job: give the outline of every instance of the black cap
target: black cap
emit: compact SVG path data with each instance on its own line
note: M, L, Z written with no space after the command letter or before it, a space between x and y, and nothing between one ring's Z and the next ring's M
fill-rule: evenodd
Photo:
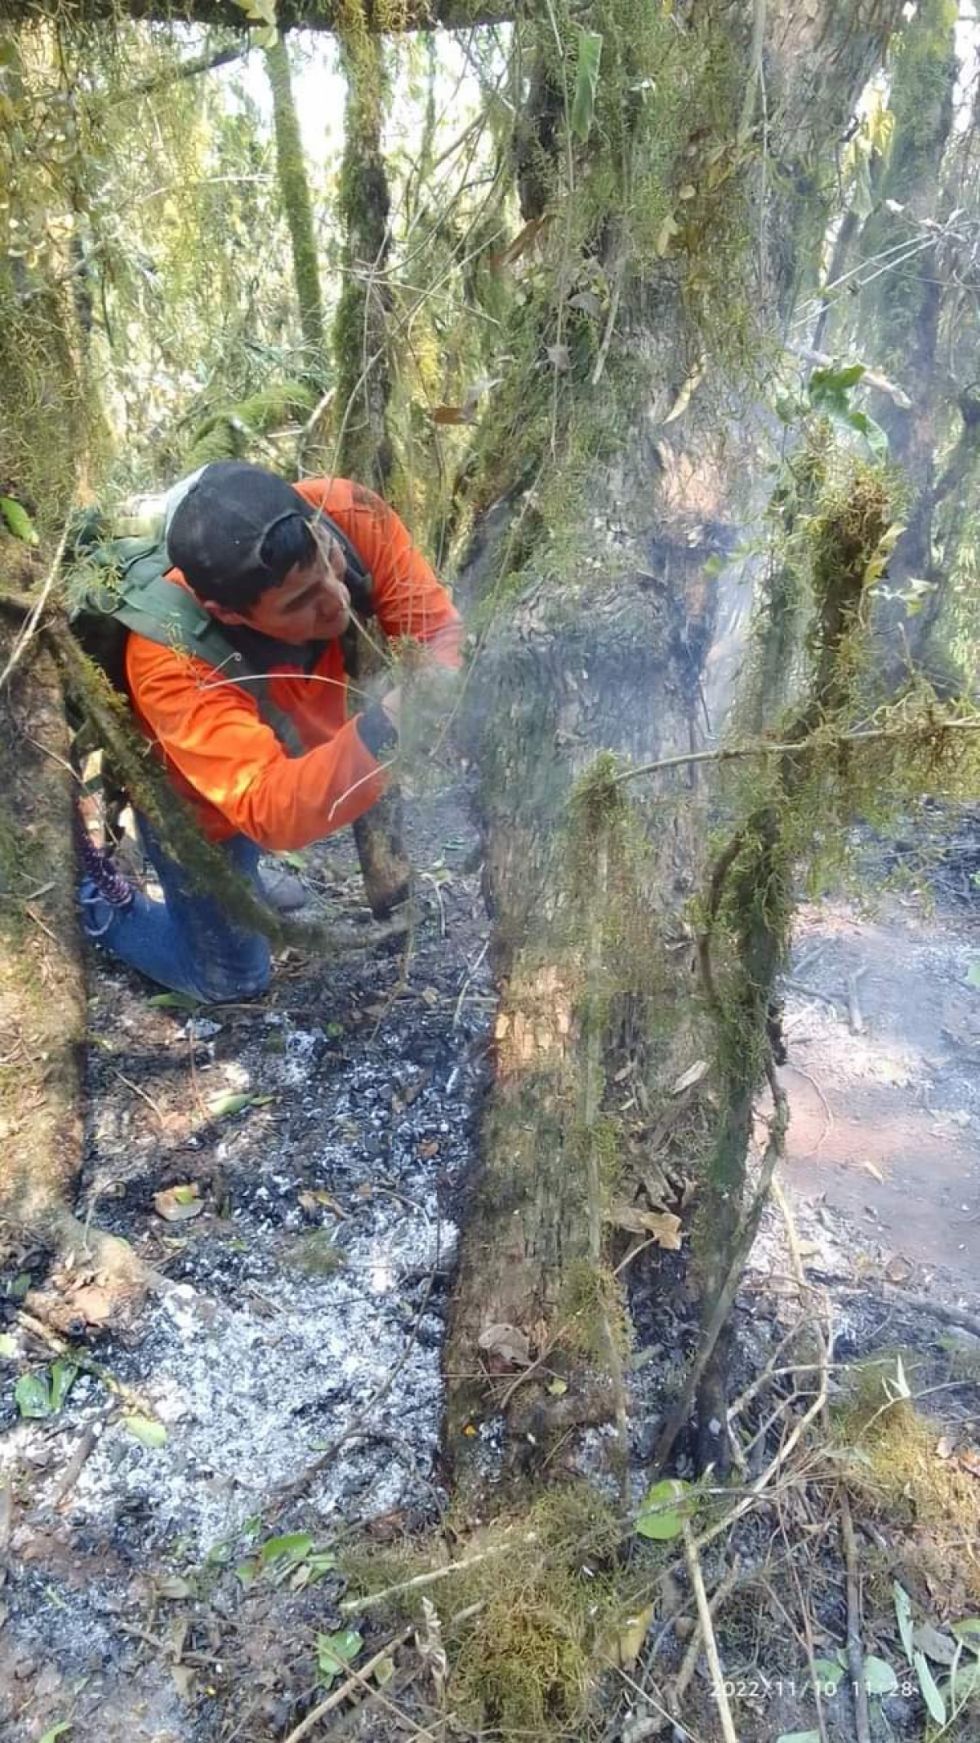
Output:
M316 511L281 477L259 466L235 461L209 463L174 491L166 522L166 547L172 563L180 569L189 585L204 598L218 597L230 602L239 583L243 594L253 596L278 580L261 560L261 546L270 529L281 521L297 515L305 521L314 520Z

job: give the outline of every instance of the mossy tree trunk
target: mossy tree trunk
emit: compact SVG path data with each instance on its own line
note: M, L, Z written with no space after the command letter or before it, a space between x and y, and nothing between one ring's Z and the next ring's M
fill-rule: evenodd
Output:
M890 601L878 615L886 682L900 680L922 649L935 614L941 577L934 559L936 454L959 382L951 384L939 359L939 331L944 299L944 270L937 245L923 248L893 271L885 271L862 296L862 324L877 335L876 363L904 389L907 405L881 393L874 396L873 412L888 434L891 458L902 468L909 493L904 532L889 564L889 587L898 595L910 581L931 581L938 591L931 601L916 601L911 614L900 597ZM923 0L904 28L896 51L889 102L894 116L894 139L875 191L880 206L863 230L862 251L868 261L906 234L911 243L922 239L921 222L940 223L958 201L957 190L944 188L943 162L951 134L958 64L956 46L957 7L952 0ZM904 208L897 219L888 208L889 200Z
M491 626L470 684L500 1001L495 1078L483 1132L483 1166L467 1221L447 1353L449 1457L478 1482L481 1422L503 1436L514 1472L577 1464L587 1423L619 1428L604 1444L624 1455L621 1375L608 1353L623 1344L623 1316L611 1232L673 1078L708 1045L681 914L698 878L705 825L693 779L682 804L642 818L622 802L598 755L644 760L688 751L700 739L718 598L703 569L729 543L737 443L730 411L726 453L714 392L754 358L767 333L748 312L790 308L802 240L786 252L758 246L761 135L745 97L759 71L758 7L704 8L680 21L615 0L557 18L526 29L530 105L517 130L522 216L547 218L544 247L506 339L511 363L482 439L481 516L463 578ZM761 65L768 83L767 162L821 164L901 12L898 5L843 6L832 2L807 9L769 8ZM581 29L602 37L601 68L587 147L571 121ZM752 1083L722 1082L736 1175L743 1179ZM708 1284L730 1255L729 1230L707 1230L701 1256Z
M305 354L305 370L316 380L323 375L325 339L318 258L309 185L293 91L288 47L284 37L280 35L265 51L265 61L273 102L278 183L291 238L293 270Z
M83 1146L82 1070L87 1026L87 1003L76 902L73 778L68 765L69 742L59 675L50 653L34 644L0 692L0 1157L0 1221L12 1236L71 1258L71 1272L61 1280L61 1324L100 1322L121 1299L141 1293L149 1276L127 1244L81 1223L72 1212ZM16 618L4 607L0 611L0 670L6 666L16 635Z
M340 179L339 212L344 228L343 283L333 330L337 432L335 470L386 496L391 479L393 458L387 418L391 387L388 330L390 300L384 276L390 245L389 216L390 198L382 139L386 85L382 41L360 25L341 37L342 60L347 80L345 140ZM375 917L383 918L408 897L412 871L403 842L403 806L399 787L391 786L378 804L352 825L367 898ZM356 633L348 638L346 660L356 691L376 677L384 663L381 650Z

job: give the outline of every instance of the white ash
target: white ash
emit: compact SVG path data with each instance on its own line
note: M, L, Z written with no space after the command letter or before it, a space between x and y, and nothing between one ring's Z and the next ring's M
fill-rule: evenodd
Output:
M142 1543L179 1537L189 1553L200 1555L236 1534L249 1516L267 1507L277 1487L297 1477L367 1406L412 1342L390 1390L362 1425L368 1438L346 1447L308 1491L328 1530L331 1510L342 1510L344 1518L369 1518L399 1505L424 1502L439 1442L442 1390L439 1362L442 1323L432 1314L415 1327L418 1311L400 1297L405 1280L429 1268L452 1251L456 1229L402 1210L388 1232L356 1236L343 1271L311 1281L283 1270L262 1279L262 1300L232 1308L206 1303L206 1317L189 1291L166 1299L140 1352L139 1396L168 1429L168 1443L158 1451L146 1448L119 1422L107 1429L79 1476L69 1512L73 1524L125 1525L127 1517L140 1518ZM105 1402L98 1389L79 1383L62 1420L69 1431L45 1485L55 1483L79 1430Z

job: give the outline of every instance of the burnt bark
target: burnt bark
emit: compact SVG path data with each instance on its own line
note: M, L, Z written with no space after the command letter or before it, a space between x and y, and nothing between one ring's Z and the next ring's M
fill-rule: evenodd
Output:
M525 413L512 432L516 455L488 437L483 500L498 499L478 526L463 581L487 610L506 574L509 588L469 682L500 1004L495 1031L495 1073L483 1134L483 1163L466 1224L447 1353L449 1400L447 1451L459 1477L479 1483L476 1424L486 1422L502 1437L512 1474L575 1467L586 1424L619 1425L611 1443L623 1453L622 1396L608 1352L624 1337L609 1197L629 1181L628 1151L642 1145L644 1125L624 1120L613 1087L623 1068L624 1011L629 1008L649 1128L672 1080L706 1042L680 919L699 874L705 828L693 774L682 803L646 815L623 809L601 777L603 753L629 761L681 754L701 742L711 702L709 672L720 599L703 569L731 541L734 430L724 457L691 360L705 353L696 310L678 286L698 233L692 218L680 229L676 259L637 260L612 210L578 242L594 281L619 286L598 363L562 300L576 284L576 264L561 247L561 203L603 171L579 160L554 112L553 78L545 67L528 80L540 108L517 128L525 217L553 201L554 299L529 300L519 316L524 348L508 388ZM843 123L901 8L834 4L770 9L760 65L752 64L754 7L725 11L725 53L743 56L743 76L728 87L728 117L699 128L698 91L689 85L691 131L676 142L678 183L697 183L700 154L714 164L755 126L744 94L753 77L768 82L767 151L782 165L815 165ZM721 1078L731 1103L717 1144L731 1149L732 1215L707 1231L706 1294L731 1262L760 1054L745 1079ZM763 309L789 309L808 238L797 213L785 248L756 249L739 267ZM600 426L608 388L618 416L616 431L585 465L576 454L573 492L557 511L540 478L561 474L565 442L586 407ZM593 8L584 22L604 31L603 74L633 90L645 71L631 59L635 46L611 38L608 10ZM553 364L551 421L539 448L517 434L534 429L534 376ZM616 147L632 178L641 176L642 116L621 110ZM751 208L759 187L752 167L727 195ZM805 217L820 234L827 195L819 189ZM526 337L536 322L541 361L529 366ZM709 1374L702 1403L723 1393L723 1375ZM560 537L566 567L562 576L548 552ZM710 198L699 220L715 233Z

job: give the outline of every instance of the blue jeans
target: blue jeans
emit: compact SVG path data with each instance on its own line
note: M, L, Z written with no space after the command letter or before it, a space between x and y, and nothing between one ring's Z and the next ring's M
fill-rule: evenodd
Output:
M80 892L84 928L88 937L156 983L205 1003L234 1002L264 993L270 981L270 952L267 939L231 923L218 898L196 892L189 885L185 872L168 856L145 818L137 819L143 849L154 868L163 893L163 901L153 900L136 890L131 904L123 908L110 906L89 878L82 881ZM232 866L261 894L258 877L259 847L244 835L236 835L219 845Z

